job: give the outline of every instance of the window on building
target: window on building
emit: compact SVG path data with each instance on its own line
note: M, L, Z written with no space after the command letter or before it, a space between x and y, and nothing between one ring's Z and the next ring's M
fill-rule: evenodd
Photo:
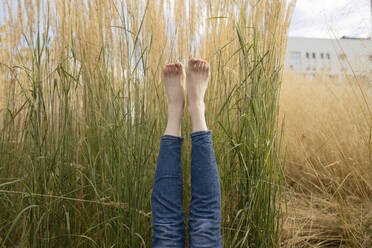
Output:
M321 53L320 56L321 59L324 59L324 53Z
M309 59L310 57L310 53L308 52L306 52L306 58Z
M312 53L312 58L315 59L316 59L316 54L314 53Z
M326 56L329 61L330 59L330 54L328 53L327 52Z
M369 55L369 61L372 62L372 55Z

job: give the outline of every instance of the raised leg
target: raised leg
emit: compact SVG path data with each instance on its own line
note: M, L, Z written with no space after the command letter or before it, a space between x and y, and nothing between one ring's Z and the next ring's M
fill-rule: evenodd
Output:
M191 191L192 197L190 205L189 226L189 230L190 248L203 248L207 247L214 248L222 248L221 227L220 229L221 215L221 196L218 170L213 149L211 131L207 129L204 113L205 112L204 95L207 88L209 77L209 64L205 61L198 59L191 59L188 64L187 74L188 90L188 102L192 123L192 129L193 131L191 135L192 141L191 168Z
M168 122L165 134L161 137L161 141L154 181L152 193L153 238L152 243L152 248L183 248L185 245L185 227L183 209L181 156L181 149L183 138L180 137L181 133L180 129L184 106L184 95L185 73L181 63L167 65L163 70L163 78L168 97Z

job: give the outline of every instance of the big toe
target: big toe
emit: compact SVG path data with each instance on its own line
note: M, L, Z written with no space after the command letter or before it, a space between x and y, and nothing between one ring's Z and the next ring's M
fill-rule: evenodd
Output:
M192 68L194 66L202 61L202 60L197 58L193 58L189 60L188 65L188 66Z
M204 60L195 58L191 58L193 59L190 59L188 64L188 68L194 71L199 71L203 70L203 67L208 63Z
M177 63L174 64L174 66L179 70L177 71L181 71L183 68L183 67L182 63L177 62Z

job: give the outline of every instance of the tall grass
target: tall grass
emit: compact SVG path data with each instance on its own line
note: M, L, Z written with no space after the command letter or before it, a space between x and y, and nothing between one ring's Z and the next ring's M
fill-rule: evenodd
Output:
M287 148L285 172L288 183L287 192L289 196L288 213L283 226L282 240L284 247L372 247L372 216L371 212L372 204L372 118L371 114L372 100L372 85L358 83L355 78L339 82L317 78L311 81L304 78L287 73L284 77L280 105L286 123L284 135L284 142Z
M103 0L67 1L3 1L4 32L0 42L0 77L4 85L1 93L0 182L0 245L7 247L19 246L30 247L151 247L151 211L150 198L159 142L166 123L166 99L160 76L161 67L168 62L179 60L185 62L190 56L199 56L208 60L212 66L212 78L207 94L207 121L214 134L215 151L221 177L223 217L222 232L225 247L279 247L281 221L283 175L281 171L281 137L278 127L278 103L281 78L281 67L290 17L294 3L287 4L285 0L265 1L198 1L194 0L166 1ZM185 118L182 132L186 137L183 155L186 215L190 194L189 166L190 146L190 120Z

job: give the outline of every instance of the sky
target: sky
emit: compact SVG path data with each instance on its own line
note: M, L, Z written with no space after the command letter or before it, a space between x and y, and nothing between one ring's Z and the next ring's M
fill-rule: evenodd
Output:
M296 8L293 16L289 34L291 36L323 38L339 38L345 35L355 37L370 37L371 31L371 17L370 0L297 0Z
M339 38L343 36L362 37L370 37L372 31L371 24L371 19L370 0L297 0L296 8L293 16L289 34L291 36L325 38ZM0 12L0 25L2 21L2 9Z

